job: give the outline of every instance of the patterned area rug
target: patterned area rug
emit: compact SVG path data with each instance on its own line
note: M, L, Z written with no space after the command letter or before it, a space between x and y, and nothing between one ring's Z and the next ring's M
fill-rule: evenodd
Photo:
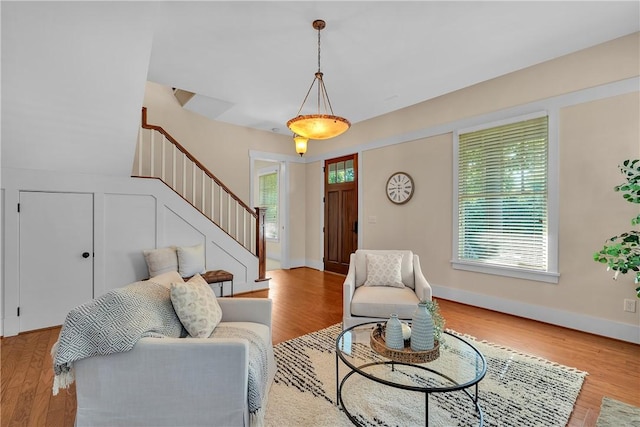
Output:
M484 426L550 427L566 425L587 373L536 357L519 353L503 347L464 337L485 355L488 372L479 385L479 402L484 414ZM336 325L274 346L279 369L270 392L265 421L266 426L351 426L351 422L336 404L336 390L335 341L342 328ZM422 393L400 390L375 383L359 375L353 375L345 384L342 397L350 411L365 426L410 426L425 425L425 399ZM429 401L429 426L466 426L478 425L478 418L470 399L461 391L432 394ZM348 371L340 361L340 378Z
M619 427L623 426L630 427L640 427L640 408L607 397L603 397L600 412L596 426L599 427Z

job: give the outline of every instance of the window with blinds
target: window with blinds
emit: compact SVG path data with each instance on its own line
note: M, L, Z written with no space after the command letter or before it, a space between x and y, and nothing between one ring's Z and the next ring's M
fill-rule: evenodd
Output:
M279 215L278 211L279 201L279 181L277 172L270 173L259 175L259 205L265 208L265 237L268 239L278 239L279 221Z
M457 149L457 234L454 238L454 261L545 272L548 267L548 116L544 116L458 134Z

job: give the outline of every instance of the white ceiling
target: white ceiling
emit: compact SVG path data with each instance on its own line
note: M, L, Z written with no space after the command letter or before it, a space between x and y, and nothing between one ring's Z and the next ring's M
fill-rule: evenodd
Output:
M285 123L297 113L317 69L317 32L310 26L314 19L324 19L328 25L322 32L322 71L335 114L344 116L354 123L411 105L480 82L640 30L639 2L581 1L557 2L362 1L352 2L323 1L249 2L165 2L157 8L148 80L197 93L185 107L213 119L243 126L289 134ZM315 96L302 112L313 113Z
M322 69L334 111L355 123L578 50L640 30L639 1L503 2L367 1L348 2L328 1L229 1L164 2L148 1L1 1L2 167L126 176L130 175L146 80L198 93L185 107L220 121L290 135L285 122L297 113L317 68L317 32L310 26L314 19L325 19L328 27L322 31Z

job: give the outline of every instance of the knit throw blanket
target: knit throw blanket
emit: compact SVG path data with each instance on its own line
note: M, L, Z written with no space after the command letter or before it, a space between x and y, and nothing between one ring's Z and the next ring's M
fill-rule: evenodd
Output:
M267 392L268 372L268 355L267 344L254 332L247 329L223 325L218 325L209 338L238 338L247 340L249 344L248 391L248 403L251 420L250 425L253 427L261 425L263 420L266 408L262 408L263 398Z
M57 395L60 388L66 388L74 381L73 362L85 358L97 355L106 355L131 350L140 338L149 336L162 337L180 337L186 335L181 323L174 310L170 297L170 290L160 284L146 281L133 283L125 287L114 289L99 297L70 311L65 320L58 341L52 349L54 375L53 394Z

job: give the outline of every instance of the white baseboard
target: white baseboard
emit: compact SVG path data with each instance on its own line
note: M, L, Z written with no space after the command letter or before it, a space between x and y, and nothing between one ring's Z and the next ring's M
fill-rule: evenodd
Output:
M438 285L431 284L434 297L462 303L551 324L624 341L640 344L640 326L613 321L577 313L541 306L506 299Z
M324 271L324 263L321 261L309 261L307 260L304 266L312 268L320 271Z
M19 318L16 316L8 316L4 318L2 336L6 337L18 335L20 331L20 327Z
M294 268L305 267L305 259L291 258L289 260L289 268Z

